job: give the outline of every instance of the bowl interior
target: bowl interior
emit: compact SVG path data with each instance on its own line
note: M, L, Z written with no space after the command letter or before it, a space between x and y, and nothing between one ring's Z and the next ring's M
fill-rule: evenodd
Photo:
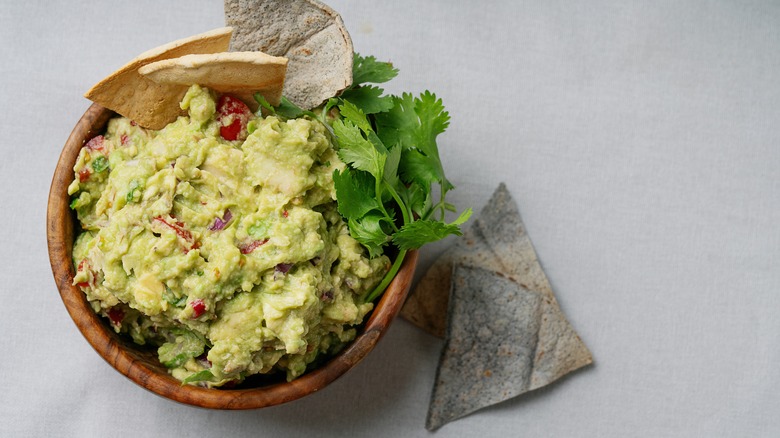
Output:
M51 267L61 297L71 317L83 335L96 351L112 366L139 385L161 396L183 403L207 408L224 409L249 409L265 407L291 401L321 389L354 366L371 351L400 310L411 284L418 255L416 251L409 252L400 270L353 341L341 352L316 369L305 374L292 382L264 377L250 379L233 389L211 389L185 385L174 379L158 361L156 352L139 346L115 333L106 322L92 310L83 292L72 283L75 272L72 260L72 248L76 231L78 227L75 215L69 207L70 201L67 189L73 178L73 168L80 149L91 138L101 133L114 113L94 103L79 120L63 149L55 170L49 194L47 214L47 238Z

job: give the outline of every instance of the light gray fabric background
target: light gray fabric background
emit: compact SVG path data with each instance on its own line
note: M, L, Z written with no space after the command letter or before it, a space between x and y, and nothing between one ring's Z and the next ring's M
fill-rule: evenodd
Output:
M439 143L448 174L457 187L451 198L459 207L481 207L501 180L508 183L563 309L594 354L596 364L544 389L480 412L444 427L434 436L677 437L780 436L780 98L780 4L772 1L493 1L384 1L333 0L329 3L343 15L358 51L394 62L402 73L388 88L391 92L432 90L442 97L452 116L451 126ZM0 279L0 375L4 381L0 405L0 435L5 436L405 436L430 436L423 426L441 343L400 319L365 362L325 390L287 405L247 413L210 411L179 405L148 393L111 369L86 343L65 311L50 274L45 239L45 205L54 164L71 129L89 103L81 96L89 87L139 53L163 43L223 25L222 4L217 1L47 2L0 1L0 119L2 123L0 181L3 216ZM422 270L445 245L435 245L423 250Z

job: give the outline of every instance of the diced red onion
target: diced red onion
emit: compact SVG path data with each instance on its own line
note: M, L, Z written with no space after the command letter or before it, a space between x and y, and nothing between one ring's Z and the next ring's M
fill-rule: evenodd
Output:
M217 217L212 225L207 228L212 231L216 231L224 229L227 224L232 218L232 213L228 208L224 213L222 218Z
M293 265L292 263L280 263L275 266L275 272L279 272L283 274L285 274L290 270Z
M275 266L274 271L274 280L277 280L283 277L291 268L294 264L292 263L280 263Z

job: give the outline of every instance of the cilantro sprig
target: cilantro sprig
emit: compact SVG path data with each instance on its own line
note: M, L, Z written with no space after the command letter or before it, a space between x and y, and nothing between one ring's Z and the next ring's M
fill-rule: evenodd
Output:
M455 207L446 201L446 194L455 187L446 177L440 157L436 138L448 128L450 118L441 100L428 90L415 97L407 92L397 96L384 94L384 90L376 85L387 82L397 76L398 70L389 63L377 61L373 56L363 57L355 53L353 65L353 84L339 96L329 99L319 111L305 111L283 98L279 106L273 107L258 94L254 97L269 112L288 119L306 116L319 120L327 127L336 144L339 157L348 166L342 171L336 170L333 175L339 212L347 221L351 236L360 242L372 258L382 254L389 245L397 248L398 253L392 266L380 283L364 299L367 303L379 297L399 270L407 252L450 235L461 235L460 225L467 221L473 211L469 207L452 222L446 222L446 211L455 211ZM439 194L435 200L434 187Z

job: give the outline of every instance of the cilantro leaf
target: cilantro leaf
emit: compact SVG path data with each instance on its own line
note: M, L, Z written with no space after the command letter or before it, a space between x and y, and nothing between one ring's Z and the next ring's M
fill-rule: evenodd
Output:
M347 90L342 93L341 98L354 104L366 114L372 114L389 111L393 106L393 100L392 96L381 96L384 90L378 87L368 85L364 85L356 88L352 88Z
M471 216L472 210L468 209L461 214L455 221L449 224L434 220L422 219L406 224L393 236L393 242L402 250L416 249L428 243L434 242L450 235L462 235L459 225L465 222Z
M348 219L358 219L364 216L371 211L380 207L379 202L375 197L375 183L372 177L367 172L345 169L342 173L338 169L333 172L333 179L336 191L337 199L348 199L350 202L338 202L338 210L341 215Z
M355 124L348 120L339 120L334 121L332 126L339 145L338 156L346 163L351 165L356 169L368 172L378 180L382 180L382 175L385 163L386 155L377 150L372 142L363 137L360 130Z
M421 219L405 225L393 236L393 242L401 249L417 249L425 244L437 241L451 234L462 235L460 229L457 225L447 224L434 220L423 220Z
M376 115L377 134L384 144L389 145L394 145L399 144L405 149L413 148L413 133L419 124L419 120L417 115L414 110L415 104L413 96L408 93L404 93L401 97L393 96L393 106L389 111L382 113Z
M445 131L449 124L450 117L448 112L444 110L442 100L437 98L434 94L426 90L419 98L415 99L415 105L414 109L419 119L419 126L415 131L416 146L428 155L434 155L438 158L438 149L436 145L436 137Z
M442 192L445 194L454 187L445 176L443 167L441 162L436 139L438 135L444 132L448 126L450 118L448 112L444 110L443 102L433 94L426 90L419 98L415 100L415 111L419 118L420 122L419 129L415 131L416 146L427 156L431 159L430 164L437 174L438 180L442 186Z
M193 374L189 376L182 381L182 385L204 381L208 381L214 378L213 373L208 369L206 369Z
M402 152L401 147L396 147L389 150L386 158L383 173L384 181L392 188L399 189L400 181L398 175L398 170Z
M406 181L413 181L425 187L429 186L432 182L439 182L443 179L443 175L439 172L439 168L434 158L424 155L417 149L404 150L401 159L402 163L401 170L402 175Z
M259 104L260 108L258 108L257 115L260 115L263 108L267 110L269 114L275 115L276 111L274 107L259 93L254 93L253 97L255 101Z
M351 122L361 130L364 134L373 131L370 124L367 119L365 113L353 103L349 101L345 101L340 105L338 107L342 118Z
M432 207L431 193L429 191L425 191L418 183L412 182L406 188L404 195L408 206L417 217L426 218Z
M376 115L378 136L386 144L400 144L406 150L415 150L419 152L403 155L401 168L407 179L417 181L424 185L434 182L441 182L444 193L453 188L452 184L447 180L440 160L436 138L448 127L450 118L448 113L444 109L443 102L427 90L417 98L413 98L411 94L405 93L400 97L394 99L395 105L390 111Z
M373 213L363 217L359 220L349 219L348 224L351 236L367 248L370 258L378 256L382 253L382 247L388 243L391 239L383 229L381 224L389 219L381 214L373 214Z
M392 79L398 74L398 70L393 67L391 63L377 61L374 56L363 57L355 52L353 59L353 85L357 85L365 83L383 83Z
M461 225L465 223L471 216L473 214L473 210L470 208L468 208L462 212L456 220L454 220L451 224L460 226Z
M290 101L286 97L282 97L280 105L275 108L275 114L276 114L288 119L292 119L301 117L308 113Z

